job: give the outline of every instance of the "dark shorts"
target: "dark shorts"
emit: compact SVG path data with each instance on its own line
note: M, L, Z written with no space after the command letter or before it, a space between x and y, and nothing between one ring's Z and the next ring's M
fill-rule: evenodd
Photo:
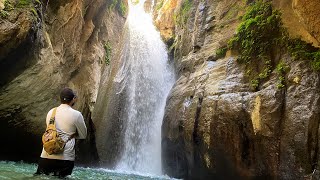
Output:
M38 165L37 171L36 171L35 175L44 174L48 175L52 174L52 175L61 177L61 178L71 175L72 171L74 167L74 161L65 160L61 160L51 159L40 158Z

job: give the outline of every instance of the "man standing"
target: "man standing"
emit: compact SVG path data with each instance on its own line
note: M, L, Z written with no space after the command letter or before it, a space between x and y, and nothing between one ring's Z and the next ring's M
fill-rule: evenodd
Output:
M52 173L55 176L64 177L71 174L74 167L75 153L75 139L85 139L87 134L87 130L82 114L78 111L73 109L72 106L76 103L77 97L71 88L65 88L60 92L60 97L61 105L57 107L54 115L55 119L55 125L58 133L64 142L66 142L63 153L57 154L53 154L49 155L43 148L40 158L37 171L35 174L44 174L48 175ZM53 112L55 108L49 111L46 118L46 123L48 127L48 125Z

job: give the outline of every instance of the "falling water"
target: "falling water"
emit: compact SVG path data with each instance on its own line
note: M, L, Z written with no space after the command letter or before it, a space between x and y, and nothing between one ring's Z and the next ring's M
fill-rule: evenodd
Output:
M143 7L145 0L141 0L136 4L129 1L129 12L127 22L127 30L125 35L126 41L126 45L122 53L122 64L116 76L114 81L120 86L118 94L122 93L125 94L124 111L123 119L125 132L124 143L124 148L122 156L117 166L117 170L135 171L152 174L161 174L161 128L164 112L166 98L174 82L174 74L172 69L168 62L168 58L165 45L161 40L160 35L153 24L151 14L145 12Z

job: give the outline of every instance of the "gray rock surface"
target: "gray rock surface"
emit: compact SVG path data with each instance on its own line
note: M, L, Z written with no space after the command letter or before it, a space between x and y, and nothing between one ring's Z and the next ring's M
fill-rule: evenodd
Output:
M15 6L13 10L8 10L9 14L6 18L0 18L0 56L1 70L0 105L0 114L1 134L5 148L0 150L0 159L37 161L41 151L41 136L45 129L45 121L46 113L53 107L59 105L59 93L62 88L67 86L72 88L77 92L78 102L75 108L83 113L88 129L88 140L78 143L77 152L77 163L98 164L98 156L95 144L95 127L91 117L96 99L102 70L110 68L104 64L105 55L104 44L109 43L116 49L120 38L124 19L115 9L108 8L112 2L99 0L97 1L43 1L41 5L30 5L39 14L36 18L32 8L26 7L19 8ZM110 57L112 63L114 52ZM27 149L22 152L22 148ZM18 13L15 11L23 11Z
M267 81L263 82L256 93L251 87L243 66L236 62L237 53L228 51L226 57L218 59L215 54L218 48L225 47L228 40L232 37L239 22L237 17L243 14L246 6L245 2L233 1L222 1L210 0L208 1L192 1L187 23L182 26L177 23L175 27L174 59L179 76L168 98L162 129L162 139L163 167L165 172L174 177L190 179L233 179L252 177L274 179L301 179L318 168L319 154L319 73L312 70L307 60L293 60L283 52L280 58L291 67L286 76L286 87L278 90L277 85L279 76L274 69ZM297 12L292 7L284 5L291 4L287 1L273 1L274 5L282 10L284 19L298 18ZM312 24L305 29L300 25L299 30L292 36L303 35L304 39L314 43L315 34L311 34ZM184 1L179 1L175 12L179 12L179 8ZM299 28L289 26L289 32ZM286 26L290 25L287 20L283 20ZM304 14L308 20L313 19ZM294 24L299 24L298 20Z

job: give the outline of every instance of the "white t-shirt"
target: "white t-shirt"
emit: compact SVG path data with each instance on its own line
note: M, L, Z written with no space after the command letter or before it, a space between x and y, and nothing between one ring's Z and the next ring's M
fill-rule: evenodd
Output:
M77 132L77 136L68 141L65 146L64 151L63 153L59 154L50 155L43 149L40 157L43 158L52 159L67 160L74 161L75 159L75 138L78 139L85 139L87 135L87 129L82 115L79 111L72 109L69 105L65 104L61 104L57 109L55 117L55 121L57 132L58 132L60 137L65 141L73 134ZM53 109L51 109L48 113L46 119L47 126L49 122L53 111Z

